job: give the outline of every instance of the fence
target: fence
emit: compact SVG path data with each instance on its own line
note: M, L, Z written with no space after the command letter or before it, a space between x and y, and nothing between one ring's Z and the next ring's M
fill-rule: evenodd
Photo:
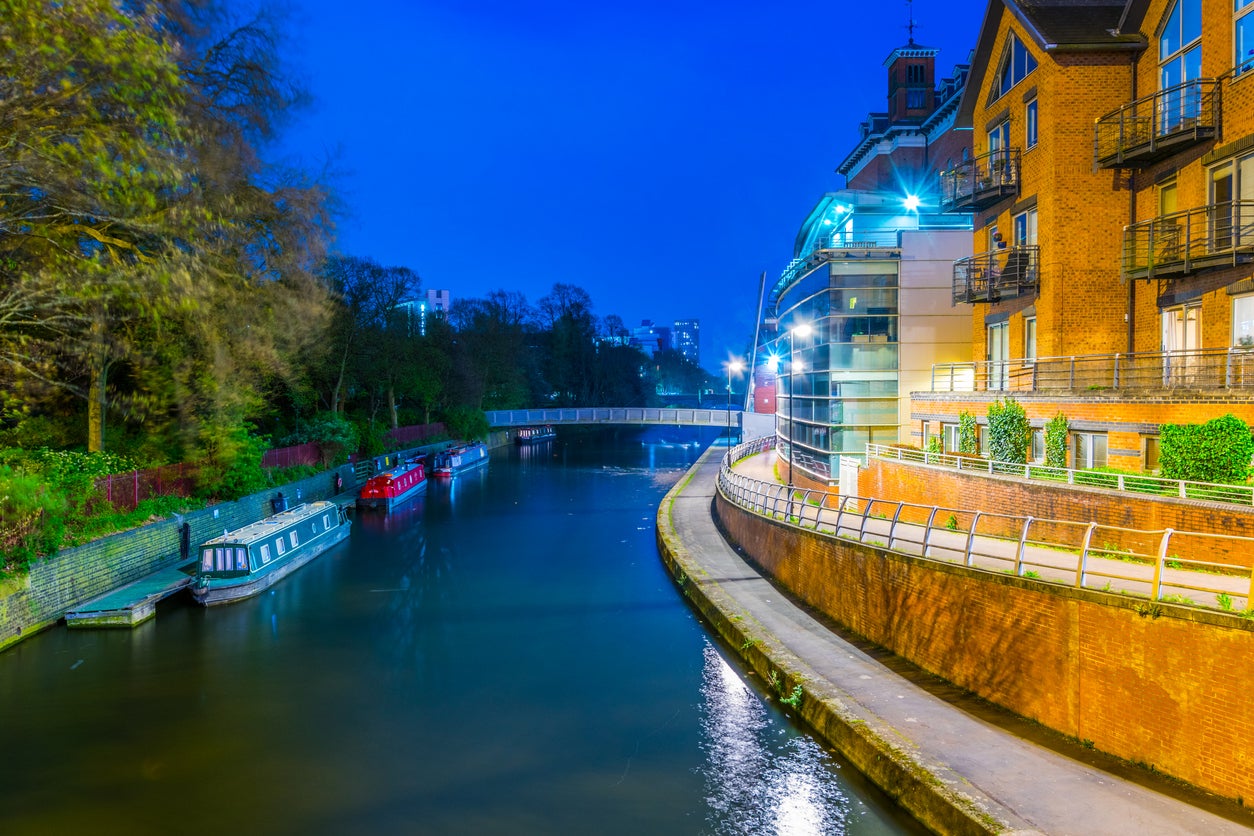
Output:
M196 465L179 463L146 470L138 470L130 473L110 475L96 479L95 486L100 495L117 510L124 511L134 510L141 501L162 496L173 496L189 497L194 492L199 471Z
M398 448L412 445L417 442L444 435L446 431L445 425L441 423L432 423L400 427L390 430L385 434L385 438L391 448Z
M1041 579L1073 587L1236 611L1250 608L1254 584L1254 538L1171 530L1147 531L1064 520L1054 520L841 495L818 489L801 489L754 479L731 469L734 462L774 446L774 438L763 438L735 447L726 454L719 475L719 490L729 501L753 513L837 539L847 539L930 560L958 563L969 567ZM1205 559L1219 550L1240 557L1242 565L1220 564Z
M866 450L868 457L927 464L957 470L1014 476L1025 479L1174 498L1211 501L1250 506L1254 504L1254 486L1195 482L1130 473L1116 473L1048 467L1042 465L1004 462L968 456L934 453L920 450L868 443Z

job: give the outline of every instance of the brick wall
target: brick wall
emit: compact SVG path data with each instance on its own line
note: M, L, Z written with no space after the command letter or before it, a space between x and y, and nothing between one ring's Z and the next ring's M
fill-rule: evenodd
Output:
M271 514L270 501L281 489L292 506L300 501L327 499L334 495L335 472L342 476L345 491L356 485L351 464L334 470L295 483L194 512L96 540L79 547L65 550L35 563L21 586L0 597L0 649L57 622L68 610L162 568L180 564L179 526L185 521L190 525L192 549L226 530L233 530Z
M1054 587L1043 582L896 555L869 546L835 541L748 514L718 497L716 511L728 537L758 565L801 601L859 634L959 686L1098 749L1143 764L1230 799L1254 798L1254 745L1243 731L1254 709L1254 625L1242 619L1166 605L1157 608L1109 594Z

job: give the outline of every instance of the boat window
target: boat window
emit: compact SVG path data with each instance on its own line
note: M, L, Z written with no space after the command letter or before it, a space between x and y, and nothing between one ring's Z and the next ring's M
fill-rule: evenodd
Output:
M280 536L276 541L277 554L281 556L285 553L286 549L285 541Z
M263 564L268 563L271 559L271 554L269 544L260 544L260 556Z
M329 515L324 515L323 520L323 526L324 530L330 529Z
M311 522L311 534L316 535L318 531L318 525L316 519Z
M249 567L246 548L241 547L237 547L235 551L236 564L235 568L238 570L248 570Z
M231 569L231 550L226 548L215 548L216 568L221 571L226 571Z
M299 544L299 540L298 533L294 530L289 533L289 537L292 548L296 548Z
M202 553L202 562L201 567L203 571L211 571L213 568L213 548L205 548Z

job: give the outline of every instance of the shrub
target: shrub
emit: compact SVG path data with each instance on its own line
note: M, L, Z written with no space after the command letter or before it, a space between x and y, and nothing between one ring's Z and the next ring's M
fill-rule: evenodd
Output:
M1044 464L1049 467L1058 468L1065 468L1067 461L1069 423L1063 414L1059 412L1045 424L1044 432L1045 454Z
M959 413L959 440L958 453L973 455L978 453L978 432L976 419L973 414L964 411Z
M1010 463L1026 463L1031 441L1031 429L1023 407L1011 398L1007 398L988 405L989 456L992 460Z
M349 455L357 451L360 445L360 434L356 424L339 414L321 413L311 420L298 425L295 431L281 440L280 446L284 447L304 444L313 442L319 446L323 467L335 467L347 461Z
M1246 482L1249 478L1251 457L1254 453L1254 444L1249 425L1230 414L1209 421L1204 424L1164 425L1160 428L1160 467L1163 478L1213 483L1238 484Z
M20 473L7 466L0 466L0 552L3 556L3 572L24 571L37 556L54 553L59 549L64 535L64 513L66 504L63 497L49 488L48 484L37 475Z
M246 425L229 430L221 437L214 440L213 447L207 459L201 463L197 491L200 496L232 500L266 489L269 484L266 473L262 466L263 455L270 445L268 439L253 435Z
M444 423L449 433L454 437L468 440L484 438L489 434L490 426L483 411L472 407L458 406L447 410L444 416Z
M926 448L926 452L935 454L939 454L943 453L943 445L941 437L936 435L931 435L928 439Z

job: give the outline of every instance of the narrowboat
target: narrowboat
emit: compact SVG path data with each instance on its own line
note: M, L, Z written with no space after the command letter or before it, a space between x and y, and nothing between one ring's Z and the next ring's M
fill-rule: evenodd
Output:
M486 445L480 441L449 448L435 455L433 470L434 476L448 477L488 464L488 453Z
M299 505L205 542L200 548L197 575L190 588L197 603L209 606L234 602L257 594L312 560L348 536L351 523L335 503L323 500Z
M368 479L362 488L356 501L357 508L378 508L388 511L426 490L427 480L423 463L419 458L413 458L396 467L380 473Z
M555 429L551 426L545 426L543 427L525 427L518 430L515 440L517 445L525 445L541 443L555 439L556 435Z

